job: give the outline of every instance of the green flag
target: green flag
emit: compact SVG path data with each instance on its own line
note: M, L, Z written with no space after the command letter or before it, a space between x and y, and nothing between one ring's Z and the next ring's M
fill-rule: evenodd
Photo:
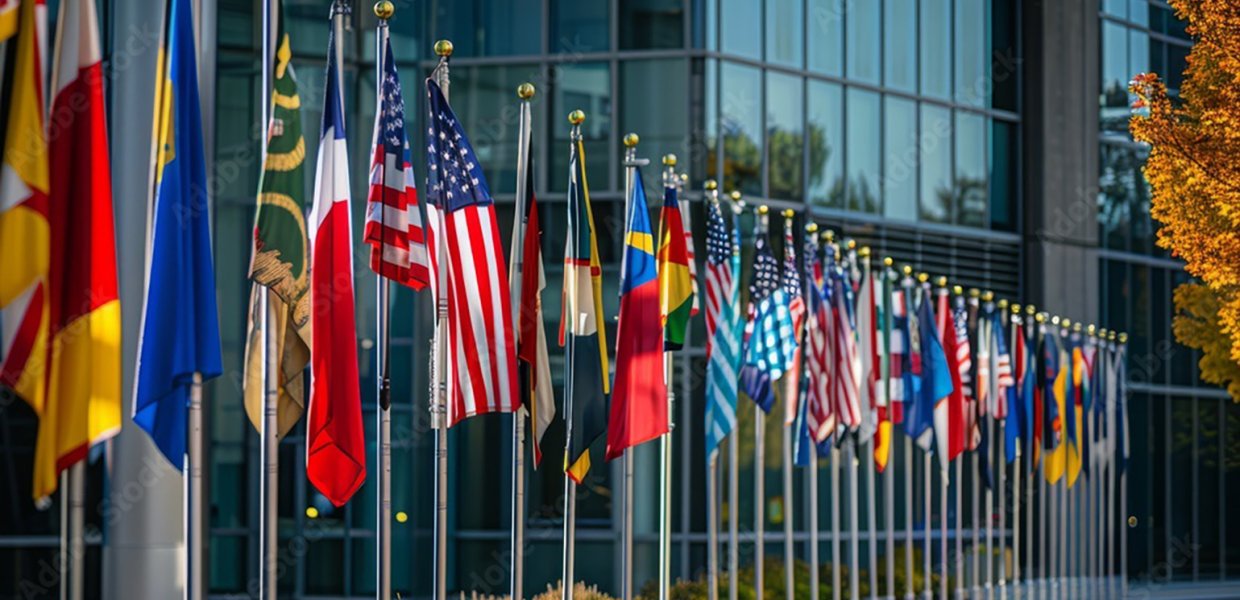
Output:
M309 358L310 331L308 284L308 242L304 216L305 186L303 167L306 152L301 124L300 103L293 67L290 40L281 23L273 68L273 92L271 98L271 118L268 124L267 151L258 194L250 277L254 280L251 292L244 376L245 409L251 422L261 432L263 415L262 352L265 337L261 328L262 311L266 309L260 301L260 285L269 287L268 302L274 316L269 324L275 331L276 347L270 349L279 368L278 434L281 438L303 414L303 373Z

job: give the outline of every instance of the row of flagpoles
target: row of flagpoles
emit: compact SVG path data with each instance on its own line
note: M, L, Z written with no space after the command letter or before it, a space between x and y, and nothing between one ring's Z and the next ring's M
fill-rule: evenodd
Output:
M872 262L868 248L838 242L811 222L800 239L785 213L782 268L770 248L767 207L757 207L752 245L756 249L750 273L742 273L740 217L745 211L738 192L726 210L714 182L706 183L705 317L707 326L708 571L713 596L721 564L718 557L720 483L726 479L728 512L727 587L736 598L739 547L737 401L742 393L755 402L755 563L762 565L765 538L765 417L780 398L784 404L784 559L791 594L793 545L791 514L792 465L814 465L809 471L810 562L818 565L818 458L828 458L831 491L831 560L839 566L841 477L847 484L849 589L859 591L861 463L865 467L871 596L877 594L877 476L882 475L888 594L895 594L894 475L889 467L897 425L903 426L906 583L913 581L914 447L923 451L924 595L930 596L933 456L938 456L941 505L945 515L952 481L959 529L964 453L970 453L973 591L1021 580L1021 559L980 580L979 528L992 549L996 490L1000 537L1006 540L1006 467L991 481L991 460L1013 464L1013 550L1024 540L1024 581L1050 582L1082 573L1068 557L1084 553L1069 522L1084 505L1104 557L1094 557L1093 575L1110 574L1114 523L1124 512L1123 339ZM491 192L463 129L448 103L450 42L436 43L439 62L427 82L427 194L419 208L404 108L386 25L394 11L390 1L376 3L376 109L364 237L377 276L378 595L391 597L389 283L430 289L436 309L428 406L436 429L434 597L446 598L447 428L477 414L520 411L513 420L512 597L521 598L524 540L525 414L536 467L542 459L541 436L557 414L539 296L546 287L533 185L529 83L519 89L517 209L509 261L505 261ZM267 125L249 276L254 280L245 357L245 410L262 437L261 597L276 598L277 441L306 413L307 478L333 505L343 506L367 478L356 343L342 54L348 2L334 1L314 190L308 207L304 188L304 146L290 40L275 2L263 1L263 121ZM599 253L580 130L586 114L574 110L572 123L560 343L565 349L564 597L572 598L576 490L591 468L590 444L606 438L605 459L623 458L623 597L633 597L633 446L659 439L659 596L667 597L671 583L672 357L685 343L690 318L699 311L688 215L672 156L664 157L663 198L657 230L651 227L635 135L625 136L625 230L614 371L606 338ZM0 214L0 243L20 239L50 257L4 277L0 302L12 322L29 323L5 347L4 382L18 391L41 416L36 456L36 497L55 492L57 475L75 466L70 489L81 494L80 458L120 427L119 306L105 144L62 151L59 136L44 137L38 76L22 80L12 103L2 176L20 178ZM204 598L202 383L222 373L191 0L172 0L157 88L148 264L132 416L174 466L187 470L188 596ZM58 44L83 41L90 47L57 50L57 92L77 86L97 92L101 75L93 2L63 2ZM18 75L40 69L37 21L43 2L23 3L18 38ZM102 96L74 124L84 139L103 140ZM47 164L89 173L91 186L66 185L47 176ZM955 533L957 594L965 593L962 531ZM942 519L940 594L946 597L948 520ZM45 222L49 237L31 240L13 223ZM729 447L727 478L719 477L718 448ZM68 374L88 368L98 375L83 384ZM91 206L88 218L67 217L68 207ZM842 593L841 569L833 569L833 593ZM304 406L304 370L310 368L309 406ZM15 127L30 127L34 137L14 135ZM762 568L755 569L755 589L763 589Z

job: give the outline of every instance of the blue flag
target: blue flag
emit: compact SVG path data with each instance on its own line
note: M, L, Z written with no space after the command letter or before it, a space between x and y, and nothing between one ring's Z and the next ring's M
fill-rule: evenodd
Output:
M1010 464L1016 459L1017 448L1023 433L1025 417L1024 408L1021 398L1021 380L1016 380L1013 385L1006 388L1007 402L1007 412L1005 424L1005 461ZM996 333L996 350L999 356L1008 354L1008 350L1003 321L996 313L995 329ZM1023 374L1023 365L1015 363L1023 361L1022 344L1021 340L1014 338L1012 342L1012 347L1014 351L1012 355L1012 370L1014 375Z
M159 87L165 91L157 110L160 144L156 168L157 189L151 228L145 298L135 381L133 420L150 435L162 453L174 466L183 469L186 448L189 393L194 374L199 373L204 381L222 374L221 351L209 225L208 201L191 6L191 0L172 0L167 71L159 75L166 80Z
M923 450L930 451L933 447L933 415L936 404L953 393L954 387L945 353L936 327L936 323L931 307L930 295L927 289L919 306L917 317L917 327L921 367L920 384L917 397L905 414L906 429Z

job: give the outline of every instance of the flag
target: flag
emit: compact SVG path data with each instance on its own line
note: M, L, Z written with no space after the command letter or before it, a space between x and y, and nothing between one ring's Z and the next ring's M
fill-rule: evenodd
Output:
M1070 395L1067 400L1067 420L1068 438L1067 463L1068 485L1073 487L1082 471L1082 454L1085 437L1084 412L1084 395L1087 391L1084 383L1087 377L1081 346L1080 333L1073 333L1069 337L1067 358L1071 365L1071 374L1066 386Z
M805 400L805 427L812 443L824 443L835 430L837 423L834 402L830 389L832 385L830 358L830 346L827 327L830 320L830 305L824 291L824 276L815 237L812 233L807 236L805 252L806 260L806 297L807 320L805 327L805 353L804 357L807 382Z
M956 314L951 308L948 288L944 287L937 290L937 306L938 332L945 354L953 391L944 403L936 404L934 418L935 434L938 445L938 452L949 462L956 459L965 449L965 431L962 420L964 405L964 389L961 376L961 358Z
M917 421L929 420L929 426L917 425L922 431L916 442L925 450L930 451L935 433L934 422L941 418L946 425L947 411L947 403L954 390L952 376L944 349L939 336L936 320L931 306L932 301L928 284L924 289L919 307L917 322L918 326L922 368L920 394L915 412ZM939 441L935 450L939 455L939 465L945 473L949 464L946 441Z
M8 45L14 54L6 67L9 102L0 181L0 256L24 258L9 261L0 272L0 384L11 389L29 405L38 416L43 414L45 405L48 320L49 316L48 271L52 245L49 218L49 158L44 132L43 51L43 2L26 1L20 4L20 33ZM0 1L0 20L10 38L18 27L18 0ZM36 496L42 487L46 496L56 485L54 474L50 482L39 480L55 466L36 464Z
M44 0L36 0L36 2L23 2L20 0L0 0L0 42L6 41L18 33L19 23L19 6L38 3L39 9L43 9Z
M991 342L994 380L994 392L992 396L991 415L998 420L1005 420L1008 416L1009 411L1008 398L1008 391L1015 385L1012 370L1011 356L1008 349L1001 312L992 310L990 314L992 343Z
M299 93L292 60L291 41L281 19L274 62L270 120L267 132L267 150L257 198L253 248L249 274L255 283L251 288L243 380L244 406L252 427L261 432L264 415L263 354L266 337L261 328L263 311L270 311L276 318L267 324L274 329L277 346L272 350L278 364L277 436L284 437L304 413L304 371L309 361L311 345L308 243L304 213L306 197L304 180L305 144L302 128ZM260 303L259 285L270 288L267 307Z
M778 346L779 340L777 306L782 306L787 319L787 333L791 332L791 316L787 309L786 296L780 289L780 276L777 262L770 249L767 230L763 222L766 217L760 217L755 221L754 234L755 238L753 272L749 287L749 301L745 331L744 365L741 370L740 380L741 389L768 414L774 403L772 382L775 377L767 370L756 366L760 357L764 363L783 358L782 352L776 351L769 356L761 356L772 341ZM771 332L773 340L758 339L754 336L758 326L759 308L778 291L782 300L767 305L770 309L767 319L775 331ZM781 375L785 364L781 361L776 365ZM754 348L761 343L762 349Z
M893 313L892 366L891 370L894 410L894 423L901 424L906 434L915 438L922 432L920 425L929 426L929 414L925 423L919 424L909 421L915 409L920 385L920 350L915 344L915 319L911 310L913 291L911 277L904 277L901 282L901 289L893 291Z
M715 305L718 312L707 366L705 438L707 461L717 452L719 444L736 428L736 409L738 390L738 373L740 366L740 338L743 326L739 311L739 272L740 268L739 241L735 232L729 235L717 201L711 201L708 207L707 230L707 279L708 313Z
M210 233L205 157L197 81L196 53L191 0L173 0L169 22L167 61L158 75L156 112L157 132L156 192L148 248L145 299L136 367L133 419L146 432L173 466L183 470L187 439L187 420L189 395L194 372L206 380L222 374L221 349ZM93 10L85 9L79 18L94 24ZM82 190L83 196L96 190Z
M846 289L849 284L844 273L838 269L832 277L833 285L830 297L831 307L831 344L830 355L832 359L830 367L835 385L831 393L836 403L835 412L838 416L840 426L855 432L861 425L860 387L861 381L861 366L857 351L855 332L850 321Z
M537 203L534 191L532 142L528 138L523 141L527 149L527 161L524 181L520 183L518 192L524 194L524 238L518 233L513 235L512 261L521 256L519 263L510 265L510 278L513 283L520 283L519 308L517 328L517 354L520 384L519 400L529 413L533 430L532 443L535 468L541 463L542 455L541 440L554 418L556 409L540 295L547 285L541 250L542 231ZM522 224L520 219L514 219L514 229L519 229ZM522 110L529 111L528 103L523 103ZM516 247L519 239L524 246Z
M382 93L378 99L372 145L373 149L364 238L371 247L370 264L372 270L384 277L420 291L429 281L429 263L421 215L418 208L411 154L405 129L404 103L390 40L385 37L384 48Z
M607 397L610 392L608 359L602 302L600 258L585 169L584 146L579 138L571 144L569 167L570 171L567 204L567 222L562 307L559 341L565 348L566 380L565 401L571 408L568 415L569 446L564 465L566 474L578 484L582 483L591 466L589 448L594 441L605 434L607 426Z
M447 293L448 316L447 349L444 365L447 381L449 426L478 414L516 411L518 399L515 339L509 285L493 201L487 183L463 129L435 81L427 79L429 126L427 140L429 194L426 209L432 233L428 246L432 259L432 287L436 294Z
M894 274L889 268L884 268L881 285L876 302L876 318L880 328L878 336L880 366L877 409L877 425L874 455L875 467L880 472L884 472L889 461L892 437L893 410L896 406L892 400L895 384L891 375L893 364L892 310L892 298L891 279Z
M101 59L95 4L81 0L62 3L52 81L52 114L56 116L56 133L45 147L39 140L43 130L31 128L41 121L42 95L34 81L42 78L40 42L36 38L44 12L41 2L22 2L13 92L10 98L11 121L7 135L0 207L9 226L32 226L34 230L16 234L18 243L42 243L48 246L18 249L18 256L31 256L35 274L47 269L43 301L34 287L29 306L47 310L40 320L36 341L21 373L27 377L46 378L35 452L33 497L45 498L56 490L58 474L86 456L90 446L113 436L121 428L121 329L112 199ZM35 204L45 201L47 223L40 222ZM11 350L15 341L29 332L18 330L5 344ZM18 391L26 383L37 386L33 380L17 377ZM0 237L7 246L7 227L0 224ZM6 338L11 335L6 321L0 328ZM36 139L12 139L29 134ZM22 274L24 265L12 269Z
M1115 447L1113 455L1119 466L1119 473L1123 474L1126 470L1130 454L1128 424L1126 413L1126 368L1125 361L1126 345L1122 343L1114 347L1113 358L1113 384L1115 388L1113 394L1113 403L1115 407L1115 426L1116 436Z
M801 277L796 262L795 242L792 231L792 221L789 217L785 222L785 255L782 287L789 297L789 308L793 325L792 335L798 344L788 370L783 379L783 396L785 407L785 426L793 426L798 415L797 403L800 397L802 352L800 346L806 308L802 292Z
M878 333L875 326L877 310L876 311L875 288L872 272L867 268L862 280L856 308L856 328L859 345L859 355L861 366L861 394L860 401L862 413L859 434L859 441L866 444L875 434L878 427L878 402L880 378Z
M310 224L309 240L312 248L311 295L312 322L311 387L307 428L307 477L317 490L336 506L342 506L361 486L366 476L365 445L359 390L352 263L352 237L348 161L343 100L335 47L338 42L332 34L329 38L323 113Z
M1043 394L1044 413L1043 418L1043 446L1046 456L1044 471L1047 481L1053 484L1058 482L1065 472L1066 463L1063 449L1065 445L1061 439L1063 425L1061 419L1065 394L1064 389L1069 368L1063 364L1062 354L1056 341L1057 331L1044 328L1042 336L1043 344L1043 357L1045 390Z
M694 316L698 314L701 308L696 261L692 231L690 205L687 199L680 197L679 204L682 219L687 261L688 265L692 302L690 316ZM681 184L676 187L678 193L684 190ZM682 179L680 183L682 184L686 181Z
M1021 380L1021 402L1023 407L1022 426L1022 445L1027 448L1031 459L1029 463L1031 467L1036 464L1038 453L1037 445L1040 441L1035 434L1035 430L1040 431L1041 415L1037 412L1040 407L1038 400L1037 352L1034 343L1034 317L1029 315L1024 323L1016 329L1018 342L1022 350L1023 376Z
M628 203L620 284L620 305L617 328L616 373L607 431L606 459L611 460L622 455L625 449L659 437L669 431L668 399L663 360L663 330L659 318L662 283L658 275L645 193L640 169L635 169L633 191ZM673 240L683 241L683 237L673 231Z
M658 254L658 297L661 321L664 329L664 348L669 351L682 349L690 316L693 312L694 293L684 225L675 183L671 182L664 187L664 201L661 214Z
M1021 452L1021 445L1026 438L1025 430L1027 421L1024 398L1025 384L1028 373L1025 344L1022 334L1019 315L1013 312L1010 318L1012 369L1012 386L1007 389L1007 401L1009 410L1005 427L1005 457L1008 464L1012 463Z

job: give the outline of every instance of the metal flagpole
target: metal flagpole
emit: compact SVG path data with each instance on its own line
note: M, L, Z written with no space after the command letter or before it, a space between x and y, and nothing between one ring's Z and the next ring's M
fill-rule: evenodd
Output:
M256 299L261 305L260 325L264 341L260 353L263 366L261 379L263 387L264 413L261 435L262 441L260 453L263 465L263 475L260 481L260 494L263 504L260 514L260 550L261 562L260 579L261 599L270 600L277 598L277 559L279 478L278 431L278 372L276 351L278 340L273 331L277 319L269 299L270 289L261 285ZM263 84L260 103L264 127L270 126L274 33L278 17L273 0L263 0L262 72ZM339 48L341 28L336 26L335 18L339 9L339 3L333 3L333 26ZM262 149L264 163L267 150L265 142Z
M187 506L186 541L187 546L189 579L186 594L192 600L206 600L205 590L204 527L205 515L202 509L205 501L203 486L206 458L204 450L202 405L202 380L201 373L195 372L192 377L188 409L188 475L186 483L188 490L186 501Z
M564 523L562 577L562 600L572 600L574 591L575 547L575 514L576 484L566 471L564 481ZM565 446L566 468L570 459L573 424L573 411L572 404L574 392L574 356L575 336L569 335L567 339L567 345L565 353L567 378L565 384L564 406L566 430ZM575 145L581 138L580 124L585 120L584 112L576 109L568 115L571 124L570 143Z
M664 377L667 384L667 395L669 430L660 437L660 539L659 562L660 600L668 600L670 591L671 579L671 555L672 451L672 433L674 429L674 410L676 403L675 385L671 383L675 379L674 354L670 351L664 351ZM663 156L663 163L666 167L663 178L665 186L677 186L678 178L675 172L676 158L673 154Z
M739 539L739 425L727 441L729 457L728 492L728 506L729 548L728 552L729 600L738 600ZM735 264L739 264L741 249L739 244L740 234L740 219L744 206L740 192L735 190L730 193L733 221L733 229L732 250ZM741 283L741 273L734 273L733 285L739 287Z
M72 567L68 561L69 541L69 506L70 502L69 493L69 471L61 471L59 478L60 502L59 513L59 542L57 554L58 564L65 568ZM67 577L61 576L59 588L59 600L67 600L69 592L69 580L74 574L70 572Z
M1038 563L1036 587L1039 596L1043 598L1047 597L1048 553L1048 509L1049 499L1045 471L1046 454L1037 448L1039 457L1035 469L1031 468L1031 472L1038 485L1038 507L1037 528L1038 532L1037 553ZM1045 315L1036 311L1035 307L1030 306L1026 310L1026 315L1033 319L1031 335L1034 341L1034 353L1042 352ZM1037 374L1036 371L1039 360L1035 356L1035 388L1040 387L1037 377L1046 375L1045 373ZM1044 419L1044 414L1033 414L1033 419ZM1029 531L1032 545L1033 529L1031 524ZM1031 552L1029 557L1032 564L1035 555ZM1033 518L1031 509L1029 518L1031 523ZM1041 442L1036 439L1031 442L1036 444ZM1029 487L1033 490L1033 481ZM1044 403L1049 399L1043 398Z
M1121 471L1119 479L1120 511L1121 524L1120 529L1120 598L1128 598L1128 560L1127 527L1135 523L1135 517L1128 517L1128 490L1127 486L1128 468ZM1123 355L1128 336L1126 332L1118 335L1119 346L1116 355L1116 360L1122 368ZM1117 431L1122 431L1124 435L1123 440L1127 443L1128 436L1127 417L1128 412L1124 409L1122 419L1116 423ZM1127 402L1122 387L1117 387L1120 391L1115 399L1116 404ZM1116 447L1115 452L1119 455L1127 450L1122 447ZM1125 381L1117 381L1117 386L1125 386Z
M905 590L904 599L909 600L915 599L913 547L914 483L913 440L908 435L904 435L905 497ZM900 282L903 290L902 301L905 305L905 312L906 316L912 312L909 300L912 289L912 268L907 265L903 267L904 279ZM904 398L904 402L913 402L913 398ZM904 352L911 352L912 348L906 347Z
M447 419L447 378L445 360L447 355L448 307L446 288L446 244L438 244L438 294L433 345L434 351L432 362L431 396L434 400L430 407L435 435L435 457L436 465L434 481L436 508L434 520L435 534L435 564L433 592L435 600L446 600L447 554L447 491L448 483L447 462L448 458ZM432 74L446 101L450 98L450 85L449 62L453 49L452 43L447 40L438 40L434 46L434 52L440 59ZM565 598L571 598L571 592L566 591Z
M872 461L874 450L874 436L873 432L864 446L861 456L856 459L860 465L865 465L866 484L868 505L867 516L868 546L868 565L870 593L868 597L872 600L877 600L878 589L877 560L877 521L876 517L877 501L877 491L875 485L875 470ZM865 246L860 250L860 255L864 260L863 269L864 277L870 282L872 294L876 296L882 292L873 288L875 284L872 274L871 251L869 247ZM875 364L870 368L878 369L881 375L881 365ZM877 328L877 323L871 322L871 326ZM880 351L876 347L872 353Z
M923 485L923 494L924 498L923 517L924 521L923 526L924 534L923 547L923 579L922 597L928 600L933 596L932 573L932 547L933 543L931 518L933 499L933 488L932 484L934 467L933 462L934 458L930 452L926 450L923 454L923 468L924 472Z
M988 461L991 465L991 485L984 490L982 513L985 526L985 540L984 553L981 557L985 564L985 580L983 588L985 595L988 600L993 597L994 567L993 547L994 537L993 526L994 496L994 472L1000 467L993 462L993 448L995 444L994 433L993 411L987 411L991 413L984 417L984 425L987 431L986 438L986 446L980 450L987 454ZM996 374L994 369L991 369L991 393L995 391L993 384Z
M809 501L808 505L810 537L809 555L810 559L810 600L819 600L819 591L820 581L819 568L820 562L819 547L820 543L819 518L818 479L819 461L816 448L810 448L809 483Z
M846 463L848 467L850 547L849 557L850 561L849 583L852 599L857 600L861 597L860 586L860 545L859 534L858 461L856 457L857 440L853 436L846 447Z
M69 596L71 600L82 600L84 591L85 567L85 543L84 539L85 511L85 456L69 468L69 543L70 579Z
M718 463L717 455L709 459L707 471L707 509L708 531L708 553L707 590L708 600L718 600L718 515L717 500ZM630 575L626 562L626 576ZM625 509L629 512L630 506L626 504ZM627 558L631 559L631 554ZM626 587L626 592L630 588Z
M840 511L839 507L840 489L840 472L839 468L840 452L834 440L831 440L830 461L831 465L830 482L831 495L830 504L832 536L831 548L832 560L832 600L842 600L842 588L840 552ZM835 435L842 435L837 431Z
M1012 582L1014 597L1023 598L1021 583L1021 513L1022 475L1022 445L1025 441L1023 431L1017 430L1018 442L1014 447L1013 474L1013 536L1012 541L1013 557ZM1016 344L1024 344L1021 326L1021 306L1013 303L1009 317L1010 328L1009 341L1009 351L1014 361ZM1017 365L1013 362L1013 374L1024 368L1024 364ZM1014 384L1022 387L1022 382L1014 378ZM1008 411L1018 410L1010 405ZM1018 393L1018 402L1023 402ZM1032 375L1026 372L1025 377ZM1022 350L1022 360L1025 355Z
M1007 548L1006 517L1006 475L1007 471L1006 440L1006 414L1010 414L1012 407L1008 406L1003 419L998 421L998 430L995 452L997 456L996 466L998 485L997 513L998 521L998 546L999 550L997 572L998 597L1002 600L1006 600L1007 594L1006 552ZM1008 305L1006 300L997 301L999 314L996 337L1008 321ZM996 401L1006 404L1007 399L997 397ZM989 558L993 562L995 558L992 551ZM993 352L998 352L997 344ZM997 368L995 378L997 383ZM1011 368L1011 360L1008 367Z
M965 556L963 544L963 530L962 526L963 514L963 504L964 464L965 456L958 456L954 463L954 504L956 517L955 522L954 557L956 584L954 590L954 597L958 600L965 598ZM964 305L963 288L959 285L954 285L952 291L954 296L953 301L956 311ZM967 439L969 432L965 430L964 435Z
M1025 562L1024 573L1024 582L1021 588L1024 596L1032 597L1034 582L1031 578L1034 574L1034 505L1036 472L1033 462L1034 451L1024 458L1026 462L1020 469L1029 475L1027 490L1021 496L1027 500L1024 513L1025 525L1025 551L1022 558ZM1026 304L1024 316L1018 330L1022 343L1028 344L1029 338L1036 335L1035 322L1036 306ZM1027 371L1026 377L1032 377L1036 389L1037 377L1036 373L1037 357L1030 356L1025 360L1032 361L1034 368ZM1030 420L1026 431L1032 431L1035 420L1042 417L1031 412L1026 417ZM1029 440L1022 440L1031 450L1037 441L1031 435ZM1032 398L1026 406L1033 406ZM1035 353L1037 349L1036 342L1033 346Z
M887 337L883 340L882 367L882 377L887 408L887 415L889 422L887 446L888 450L888 463L884 468L883 478L884 488L884 524L886 532L886 559L887 563L885 600L895 600L895 581L896 561L894 525L895 521L894 498L894 474L891 462L890 451L893 445L895 427L891 420L894 407L891 379L891 338L893 305L891 292L891 285L896 275L893 267L894 261L890 256L883 259L883 309L884 330Z
M530 167L531 110L530 103L535 91L534 85L527 82L518 86L517 94L520 101L519 105L517 173L514 218L517 224L517 234L512 242L510 283L513 320L519 327L522 295L523 253L528 222L525 189ZM525 494L525 417L531 413L526 407L513 415L513 427L512 444L513 451L510 566L511 571L510 596L513 600L521 600L523 595L525 516L526 505Z
M634 448L627 448L623 454L622 463L624 480L623 485L622 550L622 579L621 584L622 600L631 600L633 596L632 582L633 566L633 487ZM648 160L637 160L636 155L636 146L640 140L638 134L630 133L624 137L625 155L623 165L625 169L625 222L629 224L631 212L637 208L631 205L636 168L648 164Z
M981 590L979 554L980 550L979 533L981 526L980 508L981 502L979 491L981 486L978 454L983 450L979 447L970 452L971 490L971 510L970 533L971 541L970 552L970 598L980 597ZM974 373L977 373L980 366L977 362L980 358L978 354L980 343L977 333L980 328L976 326L978 302L980 291L972 287L969 291L969 328L973 334L971 350L974 354ZM980 403L982 381L974 375L973 381L974 403ZM974 417L979 417L980 411L975 409Z
M755 537L754 588L759 597L763 594L764 565L765 481L765 415L760 406L755 405L754 411L755 417L754 480L754 527ZM766 222L769 209L765 204L755 208L757 225L756 230L761 231L761 235L769 235Z
M794 423L788 423L786 418L782 443L782 496L784 501L783 516L785 579L785 598L792 600L795 590L795 583L793 527L793 508L792 441L795 434ZM786 240L794 240L792 232L795 214L791 208L783 211ZM796 398L788 398L784 401L793 405L790 414L796 414ZM794 336L798 336L798 332L793 331Z
M377 381L379 448L379 464L377 522L377 588L379 600L388 600L391 596L391 413L389 357L390 353L389 306L389 280L376 272L376 325L378 342L376 346L376 365L379 376ZM388 21L395 10L391 1L382 1L375 4L373 8L377 20L376 31L376 95L382 108L384 100L385 50L389 34ZM387 186L380 186L380 194L387 194Z

